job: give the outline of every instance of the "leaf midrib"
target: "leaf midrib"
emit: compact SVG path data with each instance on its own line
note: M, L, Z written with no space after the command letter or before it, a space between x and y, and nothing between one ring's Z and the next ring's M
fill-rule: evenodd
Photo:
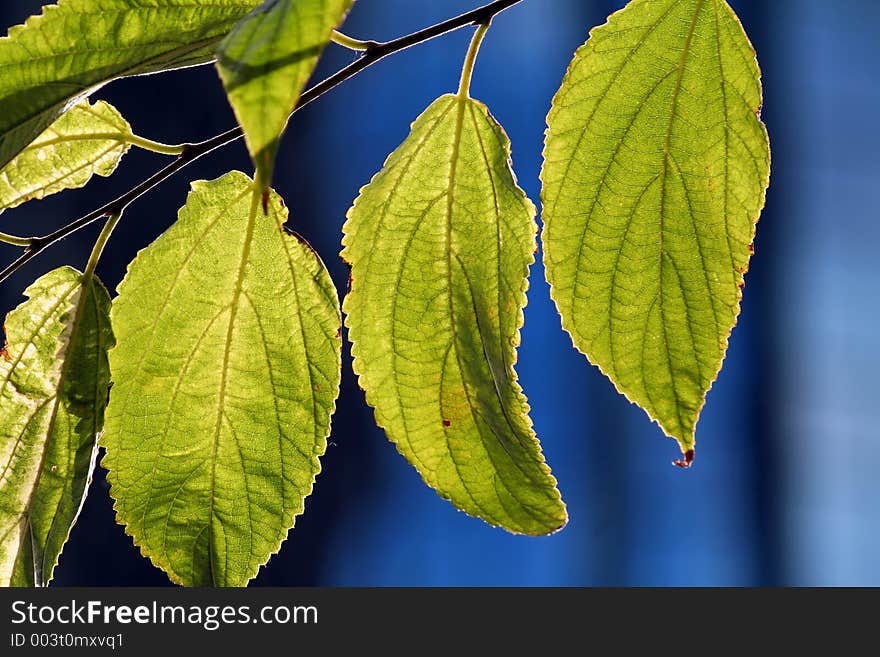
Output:
M213 438L211 477L210 502L208 518L208 552L212 583L218 586L216 567L214 563L214 533L213 529L215 493L216 489L216 464L223 417L225 416L226 389L228 382L228 373L235 322L238 310L238 305L242 295L244 279L249 258L256 220L257 208L259 201L259 193L255 186L250 209L241 258L234 287L233 295L221 369L221 379L218 400L217 418ZM224 578L229 574L224 572Z
M176 270L172 281L167 293L163 296L161 304L150 327L150 334L145 343L148 347L143 349L133 371L140 373L147 357L151 352L161 319L168 307L186 269L197 250L200 243L217 225L224 218L224 211L219 211L210 221L207 227L196 237L191 240L189 249L180 265ZM158 470L158 460L153 462L148 485L147 502L140 520L141 526L144 530L144 536L142 548L147 549L146 530L146 517L149 510L154 488L156 474ZM134 389L130 387L126 398L121 404L122 409L127 409ZM163 430L159 452L163 451L168 435L167 425ZM241 194L230 201L230 205L237 203L245 196ZM180 376L174 385L176 390L181 384ZM172 398L172 408L174 402L175 392ZM208 328L212 325L215 320L211 320ZM117 498L116 503L121 503Z
M55 145L68 142L85 141L112 141L126 143L131 143L131 134L118 131L116 132L107 132L83 133L65 136L54 137L45 141L35 141L23 149L21 153L36 150Z
M730 232L729 223L730 165L729 161L730 153L730 134L731 130L726 83L727 83L721 45L721 26L718 7L717 3L713 3L716 37L715 41L719 67L720 83L719 87L721 94L724 116L724 174L725 192L723 196L723 206L725 230L725 236L731 264L731 269L736 283L736 265Z
M676 384L677 380L672 365L664 296L664 256L672 257L664 252L664 241L668 172L671 154L671 137L675 120L685 67L690 51L697 24L706 0L698 0L685 42L677 70L671 103L671 109L665 137L663 162L661 171L658 256L659 262L659 281L658 290L661 324L664 344L667 355L665 360L671 383L671 389L675 400L680 429L684 430L687 425L682 414L681 396ZM702 368L696 352L695 342L692 337L698 369ZM692 329L689 319L686 324Z
M467 96L460 94L455 97L456 109L456 121L454 129L450 168L447 182L445 226L446 250L445 248L447 288L446 292L452 335L451 349L454 353L463 380L464 372L458 342L455 307L453 296L452 263L453 254L452 233L452 222L455 198L454 192L457 173L466 104L468 100ZM497 522L495 514L487 511L477 500L470 490L465 479L462 475L460 466L454 455L449 439L448 432L444 429L444 436L446 440L448 453L464 490L476 508L487 518ZM473 416L474 410L466 384L462 379L462 386L468 399L468 405ZM477 430L482 439L482 435L477 425ZM476 417L472 417L476 426Z

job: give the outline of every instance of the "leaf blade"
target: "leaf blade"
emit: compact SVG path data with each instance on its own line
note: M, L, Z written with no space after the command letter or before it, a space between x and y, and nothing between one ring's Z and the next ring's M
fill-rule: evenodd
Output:
M112 174L122 157L130 149L131 127L114 107L101 100L93 105L84 100L66 112L0 171L0 212L34 199L41 199L64 190L84 187L94 174L105 177Z
M299 514L319 472L339 385L341 362L340 316L334 288L322 263L305 243L281 229L287 214L276 194L270 197L268 217L254 210L252 181L236 171L212 182L196 182L177 223L136 258L120 288L113 315L120 345L109 355L116 380L102 442L118 518L144 554L182 585L243 586L279 547Z
M218 50L217 69L237 118L244 131L248 147L258 171L258 177L264 187L271 183L273 166L280 138L285 129L289 115L295 108L304 87L310 77L325 46L329 43L333 29L341 23L355 0L267 0L259 8L243 19L223 41Z
M101 430L110 376L106 350L114 343L109 317L110 300L105 288L95 278L84 283L79 272L64 266L43 276L27 290L28 300L7 316L7 345L0 360L0 414L4 419L0 433L1 474L0 481L0 584L6 586L45 586L51 579L60 554L83 501L94 466L96 435Z
M128 0L60 0L57 5L43 6L43 13L29 18L24 24L10 28L8 36L0 39L0 167L4 166L72 105L115 78L162 71L209 62L220 39L233 28L237 21L259 4L259 0L213 0L208 6L198 0L154 0L148 3Z
M724 0L634 0L598 28L576 54L548 118L543 179L545 269L557 307L576 347L604 372L627 398L640 405L692 459L696 424L708 393L721 368L730 334L737 319L757 222L769 182L769 140L759 117L761 98L760 74L754 52L737 18Z
M457 96L442 96L414 123L411 135L389 158L383 170L366 186L350 211L344 229L343 256L351 265L351 285L343 306L350 333L355 370L379 424L429 485L461 510L515 533L546 534L560 529L567 520L566 510L540 449L514 369L529 267L533 261L536 231L534 207L517 185L509 164L510 149L507 137L482 104Z

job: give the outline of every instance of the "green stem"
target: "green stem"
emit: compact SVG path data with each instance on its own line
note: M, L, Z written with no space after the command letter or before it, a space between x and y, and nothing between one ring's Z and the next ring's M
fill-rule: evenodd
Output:
M463 67L462 71L461 80L458 93L459 97L464 99L469 98L470 87L476 60L481 46L485 36L491 24L491 17L487 21L481 24L474 35L469 47Z
M24 151L39 149L61 143L76 141L116 141L122 143L127 143L157 153L171 155L180 155L184 150L186 145L170 145L140 137L136 135L116 132L103 132L74 135L70 135L58 137L35 143L27 147Z
M186 145L169 145L148 139L133 134L125 137L124 141L140 148L161 154L172 155L180 155L185 149Z
M351 50L363 52L375 47L378 43L374 41L367 41L359 40L344 34L338 31L334 30L331 36L331 41L339 45Z
M90 280L94 274L96 268L105 247L112 233L122 216L122 211L109 216L94 246L84 272L83 277L84 282Z
M6 243L12 245L26 248L30 246L32 241L31 238L23 238L0 232L0 242Z

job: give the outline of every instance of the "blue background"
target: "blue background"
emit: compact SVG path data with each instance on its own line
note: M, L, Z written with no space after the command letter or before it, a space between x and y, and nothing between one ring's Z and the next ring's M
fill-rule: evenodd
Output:
M880 159L877 25L880 6L871 0L732 0L759 52L766 90L765 118L773 140L773 181L758 236L743 309L723 371L699 425L697 464L687 473L670 466L678 449L571 347L552 306L540 264L534 267L518 368L535 425L569 508L571 522L565 530L547 539L515 537L461 514L426 487L375 425L345 359L341 402L317 487L289 539L258 576L257 585L880 585L880 433L877 256L880 239ZM337 256L343 217L352 199L406 135L411 121L437 96L455 89L470 30L445 37L384 61L297 114L283 145L276 185L292 209L292 224L321 252L341 291L348 274ZM573 52L621 1L528 0L497 18L478 62L472 94L487 103L512 138L514 163L521 184L536 201L545 115ZM169 142L203 139L234 124L212 67L115 82L96 95L116 104L140 134ZM58 585L167 583L116 525L101 471L55 574ZM192 179L217 177L232 168L251 170L240 142L198 163L141 200L127 212L98 271L110 289L116 286L128 261L172 222ZM159 156L132 152L112 179L1 215L0 230L37 234L61 225L111 198L163 163ZM362 38L389 39L475 7L479 0L359 0L344 29ZM0 311L19 304L21 291L38 275L63 262L83 267L96 230L84 231L42 256L0 288ZM3 25L18 23L44 3L24 0L0 7ZM351 60L351 54L333 46L321 64L321 77Z

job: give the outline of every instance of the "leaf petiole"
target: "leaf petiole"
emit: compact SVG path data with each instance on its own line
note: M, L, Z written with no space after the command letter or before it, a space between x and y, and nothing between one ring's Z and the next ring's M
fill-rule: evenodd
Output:
M458 94L460 98L465 99L470 97L470 86L473 74L475 63L481 46L487 32L491 24L491 18L479 26L472 39L464 62Z
M338 31L334 30L331 36L331 41L336 44L351 50L362 52L369 50L374 47L379 46L378 42L370 40L360 40L344 34Z
M108 216L107 220L99 235L91 253L83 275L83 281L86 282L92 278L103 251L112 233L122 216L122 210Z
M184 152L186 145L183 144L171 145L166 144L132 134L124 137L123 141L137 147L160 154L171 155L179 155Z
M12 245L26 248L30 246L32 242L32 238L24 238L0 232L0 242L6 243Z

